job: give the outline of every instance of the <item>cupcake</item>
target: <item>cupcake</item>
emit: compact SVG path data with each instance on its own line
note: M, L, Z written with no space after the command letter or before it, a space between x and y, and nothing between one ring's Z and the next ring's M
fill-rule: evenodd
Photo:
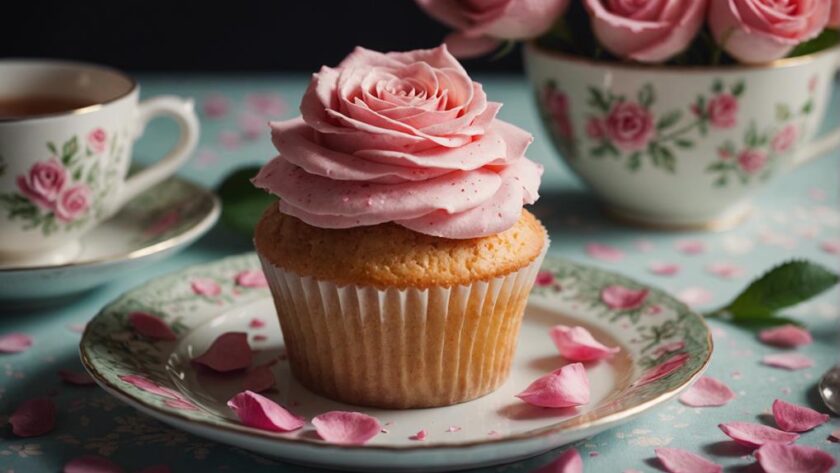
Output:
M545 228L522 206L536 201L542 167L523 156L533 137L526 132L495 117L502 104L489 102L480 84L474 82L444 46L435 49L386 54L358 48L335 68L324 67L314 75L300 105L301 117L271 124L272 141L280 154L264 166L252 182L280 198L266 210L255 230L255 244L276 306L293 375L307 388L328 398L352 404L386 408L411 408L449 405L477 398L498 388L508 375L527 298L548 244Z

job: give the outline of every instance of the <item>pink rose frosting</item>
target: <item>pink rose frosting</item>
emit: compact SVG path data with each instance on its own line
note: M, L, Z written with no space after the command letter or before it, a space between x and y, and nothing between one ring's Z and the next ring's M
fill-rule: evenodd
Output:
M488 101L481 85L472 81L456 59L442 46L434 49L384 54L359 47L335 68L324 67L314 75L301 103L301 117L271 124L273 142L280 154L262 168L253 181L255 185L280 197L279 210L316 227L336 229L393 222L415 231L434 236L462 239L486 236L511 228L520 217L522 205L535 202L543 167L523 157L532 135L495 117L502 104Z

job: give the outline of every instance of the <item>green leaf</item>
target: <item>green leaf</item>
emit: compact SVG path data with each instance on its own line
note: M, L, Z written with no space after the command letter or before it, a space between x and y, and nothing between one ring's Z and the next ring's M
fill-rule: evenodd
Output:
M731 91L734 96L739 97L742 95L745 90L745 82L742 80L733 85Z
M840 30L825 28L823 32L814 39L801 43L790 52L788 57L792 57L810 54L816 52L827 49L839 43L840 43Z
M627 163L628 169L635 172L640 168L641 164L641 152L634 152L629 158Z
M750 148L754 148L758 146L759 142L759 138L757 130L754 122L752 122L748 128L745 137L745 141L746 145Z
M728 167L728 163L721 161L710 164L706 169L708 171L722 171L726 170L729 166Z
M54 143L51 142L47 142L47 146L50 151L53 155L58 155L58 152Z
M589 94L590 96L589 100L589 104L605 112L609 112L610 105L609 101L601 90L594 87L588 87Z
M655 99L655 93L652 84L648 83L640 89L637 95L638 102L645 108L649 108L653 103Z
M773 317L776 311L801 303L827 290L836 284L840 278L837 274L818 264L803 260L797 260L788 262L775 267L753 282L723 310L731 315L734 320L757 319Z
M217 190L222 202L222 214L221 218L224 223L234 229L243 233L252 234L255 226L265 209L272 203L276 201L275 197L260 189L255 188L249 180L259 172L259 167L247 167L235 171L226 177Z
M66 142L65 142L62 148L62 161L66 163L77 153L78 149L78 144L77 139L75 136Z
M810 114L813 109L813 101L809 99L802 107L801 112L804 114Z
M800 321L784 316L774 316L765 318L753 319L742 319L732 320L733 323L742 327L750 329L761 329L769 327L790 324L800 326L804 325Z
M694 144L692 140L686 139L678 139L674 142L677 147L685 149L689 149L693 148Z
M776 117L777 121L784 121L790 118L791 114L790 109L786 104L776 104Z
M712 87L712 91L715 93L719 93L723 91L723 81L719 78L714 80Z
M726 177L727 176L721 176L714 182L714 186L717 187L722 187L726 186L728 181Z
M663 130L668 128L674 125L679 121L682 116L682 111L677 109L663 115L658 121L656 125L657 130Z

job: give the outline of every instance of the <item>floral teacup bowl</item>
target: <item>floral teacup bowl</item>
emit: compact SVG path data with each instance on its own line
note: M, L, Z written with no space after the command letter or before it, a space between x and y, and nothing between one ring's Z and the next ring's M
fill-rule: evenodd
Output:
M663 228L680 229L724 228L738 223L748 213L750 197L769 180L840 145L840 129L815 139L829 103L834 74L840 66L840 46L805 56L780 60L764 66L696 67L657 67L600 62L546 50L531 42L526 49L526 69L534 87L541 118L557 148L572 169L596 192L611 214L626 221Z
M59 264L72 260L80 251L80 239L100 222L114 213L135 196L173 174L188 158L198 139L198 123L191 100L168 96L156 97L138 104L139 88L134 80L121 72L105 67L73 62L42 60L1 60L0 65L0 100L26 102L51 100L79 104L80 108L58 111L51 113L21 112L20 116L4 114L0 119L0 266L25 266ZM180 140L163 160L126 179L133 143L147 122L158 115L172 117L180 128Z

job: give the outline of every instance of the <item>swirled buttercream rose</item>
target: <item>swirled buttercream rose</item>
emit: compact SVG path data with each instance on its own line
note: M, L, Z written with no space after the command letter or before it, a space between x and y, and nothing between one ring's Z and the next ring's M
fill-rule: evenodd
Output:
M252 182L279 197L279 210L316 227L337 229L392 222L427 235L459 239L480 237L504 231L517 223L523 205L535 202L543 168L523 155L532 138L530 134L495 117L502 104L489 102L480 84L473 81L444 45L435 49L385 53L358 48L334 68L324 67L314 75L300 105L301 117L271 124L272 140L280 155L264 166Z

